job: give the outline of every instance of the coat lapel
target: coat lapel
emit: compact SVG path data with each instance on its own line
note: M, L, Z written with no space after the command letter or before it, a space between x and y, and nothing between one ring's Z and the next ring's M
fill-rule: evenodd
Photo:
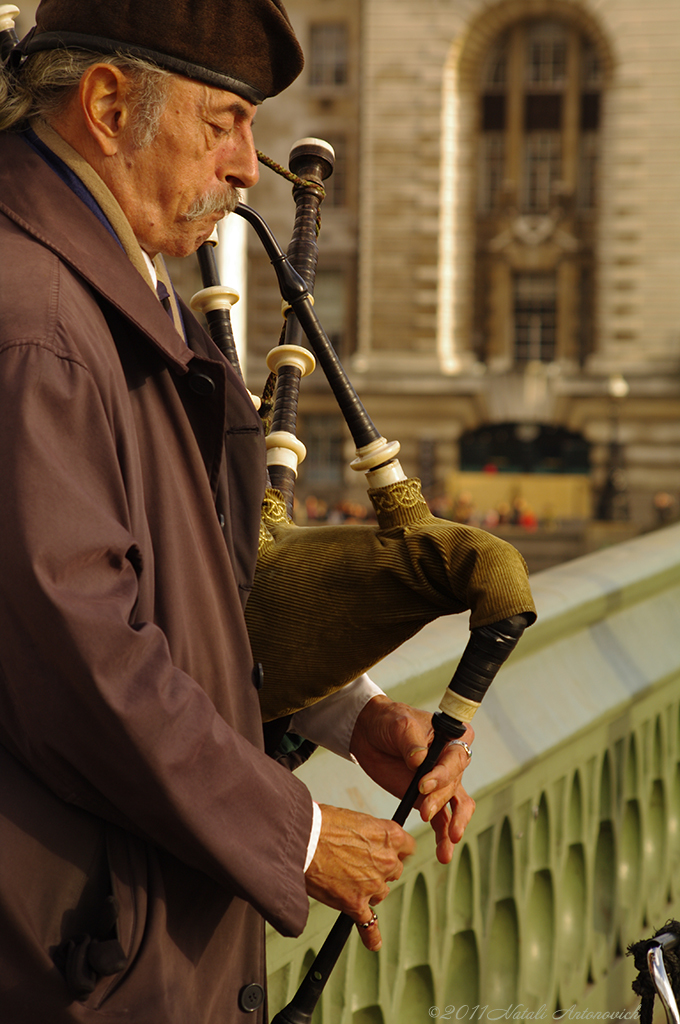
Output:
M145 280L132 264L121 247L94 215L68 187L18 135L4 134L2 142L7 167L13 168L13 174L6 173L0 160L0 210L57 255L96 291L133 323L179 372L185 372L193 354L179 336L168 316ZM31 190L18 187L17 181L34 180L42 186Z

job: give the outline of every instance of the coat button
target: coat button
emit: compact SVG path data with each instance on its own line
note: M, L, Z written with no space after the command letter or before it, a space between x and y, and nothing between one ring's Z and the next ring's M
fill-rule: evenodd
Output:
M215 383L211 377L207 374L199 372L195 372L190 375L188 383L190 388L196 393L202 396L207 397L213 394L215 390Z
M263 987L256 983L251 983L242 988L239 994L239 1006L242 1011L249 1013L253 1012L261 1007L264 1002L265 995Z

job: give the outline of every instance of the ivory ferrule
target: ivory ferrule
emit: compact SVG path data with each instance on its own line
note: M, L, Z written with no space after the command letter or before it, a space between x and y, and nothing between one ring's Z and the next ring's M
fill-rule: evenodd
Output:
M447 689L439 706L440 711L452 718L465 723L469 723L479 707L480 703L469 700L455 693L451 690Z
M193 296L190 301L190 306L193 311L206 314L215 310L230 309L240 298L239 293L232 288L224 285L216 285L202 289Z
M273 431L266 437L267 459L267 466L283 465L293 470L297 476L298 465L306 458L306 449L303 443L292 433L285 431Z
M386 470L390 478L387 482L391 483L407 479L396 457L400 450L400 444L397 440L390 442L381 436L369 444L356 450L356 458L349 464L354 471L364 471L368 474L377 471L379 467ZM371 486L383 486L385 481L375 482L371 479ZM394 469L390 469L388 465L383 466L383 464L394 463Z
M372 489L389 486L389 485L403 481L407 479L399 460L393 459L387 464L366 473L367 485Z
M20 13L19 8L13 5L0 5L0 31L12 31L15 27L14 20Z
M301 346L281 344L275 347L267 354L266 361L269 370L277 374L282 366L293 366L299 370L302 377L312 373L316 366L316 359L309 350Z

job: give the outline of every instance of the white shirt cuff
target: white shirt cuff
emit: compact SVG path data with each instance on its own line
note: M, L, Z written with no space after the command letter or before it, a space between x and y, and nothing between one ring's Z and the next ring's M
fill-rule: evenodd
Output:
M313 819L304 868L304 873L308 870L316 851L320 835L322 820L322 813L318 804L313 801Z
M313 705L294 714L288 729L348 760L356 762L350 751L350 742L359 713L374 696L385 693L367 675L363 674L339 690Z

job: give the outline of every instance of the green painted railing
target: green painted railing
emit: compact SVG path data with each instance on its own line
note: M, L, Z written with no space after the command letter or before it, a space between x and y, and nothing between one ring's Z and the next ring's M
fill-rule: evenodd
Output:
M437 864L432 837L415 814L408 823L418 838L418 851L380 909L383 949L370 955L353 935L316 1011L315 1020L324 1024L418 1024L430 1019L457 1020L606 1019L606 1015L632 1016L637 1003L630 986L635 973L625 948L680 913L680 526L674 526L536 575L531 581L540 615L495 681L475 719L476 739L466 782L477 803L476 812L450 867ZM395 698L435 710L464 646L468 623L452 617L433 624L371 672L374 678ZM355 765L319 751L300 772L316 799L391 818L396 801L376 788ZM289 1000L336 916L326 908L314 904L305 934L295 941L268 934L271 1015Z

